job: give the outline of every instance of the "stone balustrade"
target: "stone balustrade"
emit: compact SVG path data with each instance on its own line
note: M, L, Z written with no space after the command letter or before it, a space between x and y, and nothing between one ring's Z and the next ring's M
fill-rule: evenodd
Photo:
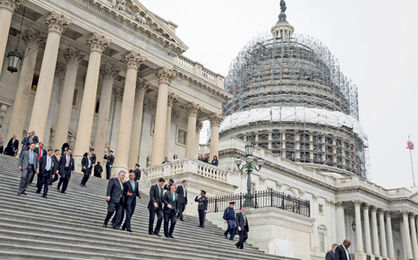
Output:
M207 81L220 88L223 88L224 82L224 78L220 75L213 72L207 69L200 64L189 59L183 56L179 56L175 58L175 63L181 68Z
M181 160L151 167L144 169L143 171L145 178L149 180L158 178L163 177L174 177L172 176L188 173L194 174L205 178L214 180L222 182L227 182L227 178L228 172L217 167L194 159L189 159L187 160Z

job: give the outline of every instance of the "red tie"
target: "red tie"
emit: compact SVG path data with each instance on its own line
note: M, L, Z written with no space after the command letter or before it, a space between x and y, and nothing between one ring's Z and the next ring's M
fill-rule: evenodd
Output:
M41 157L42 150L41 149L39 150L38 161L39 161Z

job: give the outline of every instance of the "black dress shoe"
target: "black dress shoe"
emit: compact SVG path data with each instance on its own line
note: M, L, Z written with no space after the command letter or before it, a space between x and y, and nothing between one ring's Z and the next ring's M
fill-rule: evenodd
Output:
M132 230L130 229L125 229L127 230L125 231L132 232Z
M37 194L40 194L40 191L36 191Z
M169 238L169 235L168 234L164 234L165 237L168 238Z
M19 192L16 194L19 196L22 194Z
M46 199L47 197L47 195L43 195L42 197Z
M239 248L239 244L237 243L235 244L237 248Z
M148 232L149 235L153 235L153 232Z
M103 228L107 228L107 224L103 224Z
M21 192L21 194L26 195L28 194L24 191L25 192Z
M157 237L161 237L161 235L159 233L155 232L154 231L154 235L159 236Z
M227 235L224 235L225 239L228 239Z
M174 239L174 236L173 235L169 235L170 238Z
M57 191L60 192L60 190L57 186Z
M61 191L62 195L63 194L67 193L65 191Z

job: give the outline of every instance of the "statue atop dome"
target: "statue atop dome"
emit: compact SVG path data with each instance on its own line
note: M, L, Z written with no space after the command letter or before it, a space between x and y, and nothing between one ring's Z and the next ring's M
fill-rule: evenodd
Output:
M286 9L287 11L286 2L283 0L281 0L280 3L280 5L281 13L285 13Z

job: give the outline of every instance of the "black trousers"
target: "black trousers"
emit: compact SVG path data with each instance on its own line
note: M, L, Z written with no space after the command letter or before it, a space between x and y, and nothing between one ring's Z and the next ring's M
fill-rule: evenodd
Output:
M62 188L61 192L64 193L67 189L69 181L71 176L71 172L69 168L65 168L64 171L65 172L61 175L57 188L58 190L58 192L62 184Z
M186 205L186 203L184 202L182 203L178 203L178 207L177 205L178 211L178 215L177 217L181 219L179 220L183 220L183 213L185 209Z
M33 165L29 165L27 169L22 169L20 182L19 189L19 193L21 193L25 192L28 186L29 181L31 177L35 174L34 166Z
M136 204L136 202L130 202L132 203L128 203L125 208L125 212L126 218L125 216L125 221L122 227L123 230L128 229L126 230L131 230L131 219L135 210Z
M113 228L118 229L119 229L122 221L123 207L119 200L118 204L111 200L108 203L108 205L107 214L103 224L107 225L110 219L113 215L115 212L114 221L112 219L112 224Z
M85 186L90 176L91 172L90 170L86 170L82 173L84 173L84 175L82 179L80 184L81 186Z
M107 166L106 167L106 179L109 180L111 175L111 167Z
M248 232L244 229L240 231L238 231L239 239L238 243L236 244L238 248L243 249L244 247L244 243L248 238Z
M198 210L199 220L200 227L205 227L205 217L206 213L205 210Z
M44 188L43 195L43 196L47 196L49 183L51 174L51 171L47 171L45 176L45 173L44 175L40 173L38 175L37 192L38 193L40 193L42 189L42 187Z
M163 218L163 213L161 207L155 208L152 204L149 209L149 234L152 234L153 232L153 225L155 217L156 214L157 216L157 223L154 230L155 233L159 233L160 231Z
M170 212L168 213L164 213L164 235L172 235L176 224L177 219L176 218L176 214L174 210L170 210ZM170 224L171 222L171 226Z

